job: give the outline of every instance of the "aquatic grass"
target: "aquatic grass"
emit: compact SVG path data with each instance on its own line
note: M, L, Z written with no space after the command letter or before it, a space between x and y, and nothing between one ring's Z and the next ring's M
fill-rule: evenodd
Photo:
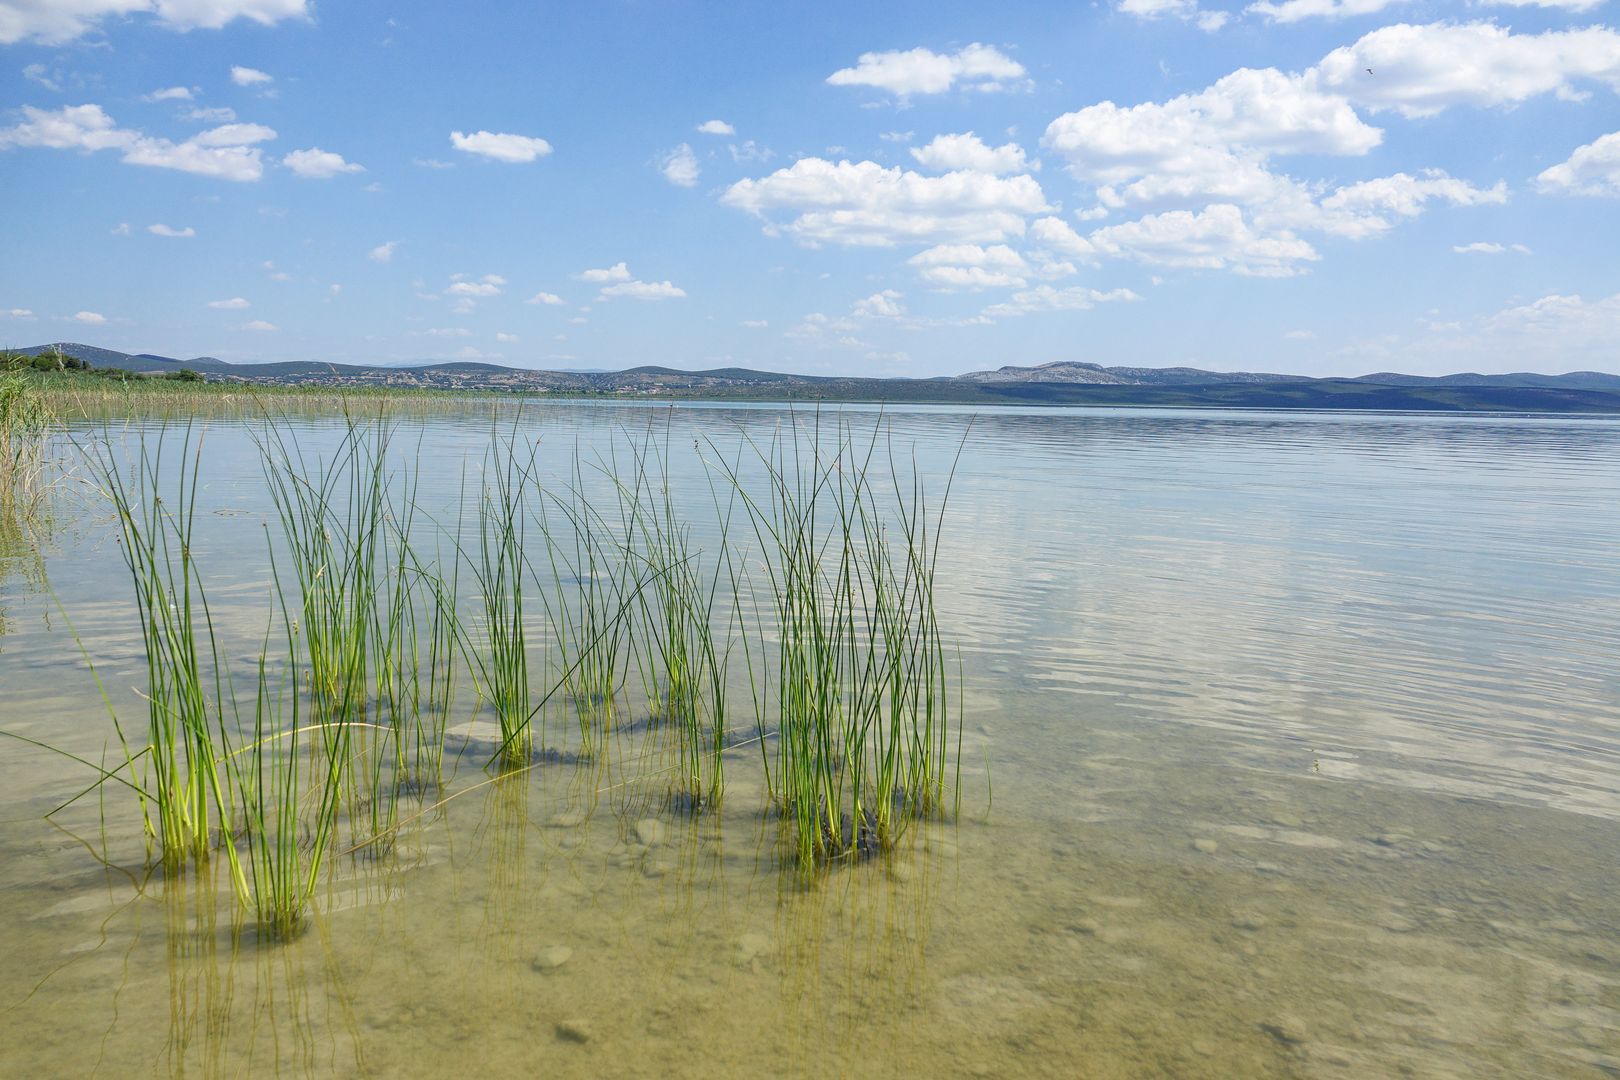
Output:
M562 683L575 710L583 754L589 756L601 752L615 720L635 627L631 617L647 584L634 553L636 513L632 490L613 483L618 520L612 522L592 501L585 482L585 467L577 446L571 460L571 481L559 490L544 491L539 522L545 545L549 578L541 592L558 655ZM618 476L614 461L597 461L593 468L611 478Z
M20 372L0 370L0 521L10 522L20 532L23 524L31 520L43 497L47 485L45 480L48 439L54 416L39 393L34 380Z
M498 758L504 766L522 766L530 760L534 745L523 590L528 565L525 538L529 504L533 496L536 447L522 453L517 446L515 421L513 431L506 435L493 434L486 454L478 504L478 537L471 570L483 610L481 647L467 647L480 689L494 710L501 736Z
M98 446L93 452L97 478L112 503L119 524L120 550L131 576L145 653L150 783L143 783L142 809L148 835L157 839L163 864L174 869L190 859L205 860L209 849L210 804L224 812L218 739L223 684L206 597L196 566L193 539L202 444L186 427L177 475L177 496L171 504L162 499L164 435L152 447L142 435L134 461L121 466L114 450Z
M943 513L931 521L922 480L914 461L909 492L905 489L890 448L891 502L872 483L881 429L859 444L845 424L824 436L818 413L805 437L795 421L764 446L746 439L763 474L764 495L753 494L738 462L717 464L745 507L761 552L776 643L774 666L762 665L775 696L756 694L756 719L762 740L775 734L776 761L766 760L766 787L790 824L800 865L810 867L843 856L888 849L909 816L942 810L948 762L947 668L935 605L938 532ZM767 731L767 707L774 703L775 733Z

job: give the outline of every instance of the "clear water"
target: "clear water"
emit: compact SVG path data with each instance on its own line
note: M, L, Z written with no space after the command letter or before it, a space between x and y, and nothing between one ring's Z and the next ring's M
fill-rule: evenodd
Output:
M747 761L738 761L722 811L693 820L664 810L656 784L564 764L493 784L473 751L455 762L454 799L410 826L386 860L339 860L306 934L290 945L262 945L209 878L168 880L143 867L132 805L112 791L46 821L42 815L89 783L81 767L13 740L0 745L0 1075L597 1075L1604 1077L1620 1067L1620 423L1609 419L1107 411L969 412L845 409L850 423L887 425L896 450L942 478L961 444L940 571L946 630L962 651L965 714L960 821L917 828L892 859L838 867L811 888L783 868L785 850ZM62 613L82 637L121 716L138 717L139 638L106 508L80 485L58 501L36 549L0 527L0 727L94 758L113 753L110 722ZM206 427L201 558L228 636L250 654L269 614L263 530L271 512L247 427L218 419ZM779 408L543 405L522 421L550 462L665 422L682 498L709 498L694 439L765 438L791 417ZM450 414L402 419L402 442L422 447L422 503L449 521L489 434L488 417ZM296 421L299 445L317 453L338 437L331 421ZM665 832L651 848L637 842L636 823L654 816Z

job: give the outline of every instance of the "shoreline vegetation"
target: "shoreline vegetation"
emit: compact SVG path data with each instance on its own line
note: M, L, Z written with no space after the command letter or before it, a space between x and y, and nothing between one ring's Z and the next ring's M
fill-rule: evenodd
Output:
M948 379L812 377L733 369L689 373L657 368L588 373L530 371L479 364L449 364L410 368L369 368L310 363L232 366L206 357L190 362L148 359L83 346L102 363L63 351L0 352L0 370L16 371L34 383L47 407L64 418L100 418L133 410L182 413L189 409L260 410L266 398L318 408L364 398L446 406L456 402L526 399L788 403L793 404L923 404L988 406L1059 406L1405 412L1620 413L1620 377L1582 372L1564 376L1460 376L1431 379L1391 374L1358 378L1309 378L1294 376L1229 376L1178 369L1109 369L1063 364ZM1129 383L1072 381L1078 368L1080 378L1105 377L1111 371L1139 371L1155 380ZM1049 369L1062 375L1065 381L1043 381Z
M470 789L445 770L447 746L476 756L489 775L560 784L578 770L612 773L628 805L652 814L631 833L658 832L657 816L709 814L726 799L728 767L747 763L763 782L746 788L781 829L780 865L810 885L832 866L889 857L914 820L952 821L960 811L961 722L957 665L935 611L937 553L951 482L935 490L883 426L799 413L767 440L695 441L696 488L676 499L667 428L620 429L607 456L546 451L518 414L491 416L487 447L466 460L462 502L442 521L417 503L422 449L405 446L384 402L371 411L347 410L336 446L313 454L270 408L251 422L275 512L264 524L263 560L270 589L264 610L220 609L196 528L212 514L204 428L187 420L82 431L74 439L84 477L112 509L142 643L132 702L110 698L97 667L111 667L70 629L110 714L111 761L86 765L88 787L53 812L93 796L107 821L125 790L151 868L177 879L218 873L266 942L299 935L323 880L390 859L397 832ZM160 380L100 380L81 371L70 377L164 395ZM41 410L33 384L10 372L18 398Z

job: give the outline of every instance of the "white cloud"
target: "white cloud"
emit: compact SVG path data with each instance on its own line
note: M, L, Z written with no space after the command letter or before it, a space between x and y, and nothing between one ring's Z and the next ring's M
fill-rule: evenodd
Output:
M995 242L1023 234L1026 216L1048 209L1040 186L1031 176L1002 177L963 171L932 177L869 161L833 163L819 158L805 158L764 178L739 180L725 192L720 201L766 220L768 234L786 233L808 247L827 242L851 246L889 246L899 243ZM771 211L785 211L791 217L784 225L771 222Z
M904 143L909 142L915 137L915 132L910 130L905 131L892 131L880 133L879 137L882 141L896 143Z
M308 179L329 179L339 174L364 172L364 167L347 161L339 154L314 147L289 153L282 160L282 164L300 177Z
M489 274L477 279L469 279L464 275L454 275L452 282L445 290L445 295L466 298L489 298L500 294L506 282L500 275Z
M452 169L455 167L453 163L431 158L414 158L413 163L421 167L437 170Z
M1364 123L1342 96L1321 92L1310 78L1269 69L1238 69L1199 93L1123 108L1108 100L1059 117L1048 125L1041 145L1068 158L1068 170L1078 178L1109 187L1127 184L1149 177L1178 177L1209 191L1233 184L1255 184L1260 161L1274 154L1363 155L1381 142L1382 132Z
M660 172L671 183L678 186L691 187L697 184L700 173L700 168L697 158L688 144L683 143L660 158Z
M551 306L560 306L566 303L561 297L553 293L542 291L537 293L526 302L531 305L535 304Z
M89 325L100 325L106 323L107 320L105 316L96 312L85 310L81 310L71 317L74 320Z
M211 129L178 144L119 127L100 106L91 104L47 110L23 106L24 122L0 132L0 149L12 147L40 147L95 152L103 150L119 150L124 163L171 169L231 181L252 181L261 178L263 169L260 150L248 144L275 137L275 131L261 125L232 125Z
M1140 301L1141 297L1128 288L1114 289L1106 292L1080 286L1058 289L1048 285L1041 285L1033 289L1016 293L1006 302L987 307L983 314L989 318L1012 317L1044 311L1069 311L1088 310L1100 303L1127 302Z
M450 135L450 141L457 150L493 160L510 163L529 163L552 152L552 147L545 139L517 134L497 133L481 130L470 135L454 130Z
M518 336L510 333L498 332L494 335L498 343L515 343L519 341Z
M253 320L236 326L235 329L252 332L273 332L278 330L277 326L265 320Z
M243 18L267 26L292 18L306 18L309 13L309 0L155 0L155 9L161 20L174 28L186 30L196 28L218 29L237 18Z
M146 230L153 235L169 238L194 238L196 234L195 229L189 226L180 229L176 229L166 224L150 224Z
M1152 20L1165 17L1172 17L1193 23L1206 32L1216 32L1230 20L1229 12L1214 10L1201 10L1196 0L1120 0L1116 10L1146 20Z
M744 320L740 323L744 327L758 329L768 328L769 322L766 320Z
M632 280L606 286L599 292L599 298L604 299L616 297L623 297L641 300L655 300L685 297L687 292L668 281L658 282L647 282Z
M1393 109L1408 117L1432 116L1453 105L1484 107L1510 105L1550 92L1567 101L1581 98L1580 82L1595 81L1620 91L1620 33L1600 27L1519 36L1493 23L1478 22L1465 24L1390 25L1371 32L1352 45L1331 51L1311 74L1318 85L1375 110Z
M0 316L17 319L27 320L35 318L34 314L30 309L20 308L11 308L0 312Z
M905 310L900 302L904 295L896 290L883 290L868 297L854 302L851 313L857 317L876 318L898 318L905 315Z
M595 283L620 282L628 282L632 277L625 262L619 262L611 267L603 269L588 269L576 275L579 280Z
M946 92L958 85L965 89L981 91L1001 90L1027 85L1027 70L992 46L973 43L953 54L938 54L921 47L905 51L869 52L860 56L855 67L835 71L825 82L839 86L869 86L888 91L903 100L914 94L934 94Z
M1320 201L1321 218L1317 220L1300 219L1300 224L1340 235L1358 238L1392 228L1390 217L1416 217L1430 200L1440 200L1455 206L1471 206L1506 203L1507 187L1501 182L1488 189L1479 188L1438 170L1425 170L1420 178L1404 173L1343 186Z
M1566 161L1546 169L1536 177L1537 188L1544 193L1557 194L1620 197L1620 131L1602 136L1590 143L1577 148Z
M126 237L132 235L132 231L129 223L121 223L110 230L112 236L122 236Z
M1479 0L1485 4L1491 6L1522 7L1537 7L1561 9L1571 13L1581 13L1592 10L1602 5L1606 0Z
M1312 18L1337 19L1375 14L1394 4L1408 2L1408 0L1283 0L1276 2L1263 1L1248 5L1247 12L1265 16L1274 22L1290 23Z
M1299 264L1320 258L1310 244L1286 231L1273 235L1263 235L1252 229L1237 206L1216 203L1199 212L1172 211L1093 231L1088 240L1102 254L1133 259L1151 265L1217 270L1228 269L1250 276L1277 277L1290 276L1300 272Z
M1530 339L1539 339L1550 352L1564 347L1597 348L1612 352L1613 343L1620 338L1620 294L1588 303L1579 295L1551 294L1528 304L1502 310L1485 321L1485 329L1492 332Z
M30 40L51 46L73 40L94 28L104 18L139 13L155 14L162 24L172 29L217 28L240 16L267 26L289 17L308 15L307 0L0 0L0 45Z
M712 119L699 124L695 129L700 133L712 135L731 136L736 134L735 126L725 121L716 119Z
M431 328L421 332L427 336L445 338L463 338L471 336L471 331L464 327L449 327L447 328Z
M197 107L186 111L184 118L188 120L213 124L222 124L234 122L237 118L235 111L229 107L221 106L219 107Z
M1024 172L1028 167L1024 150L1012 142L993 149L971 132L960 134L939 135L924 147L910 149L911 154L923 167L936 171L970 170L998 175Z
M230 68L230 80L236 85L242 87L267 84L273 81L273 76L254 68L237 65Z
M154 91L144 96L143 100L151 103L174 100L187 101L193 100L193 93L191 89L183 86L177 86Z
M1522 244L1505 245L1495 242L1478 241L1463 245L1454 245L1451 250L1455 253L1462 254L1476 254L1495 255L1510 252L1527 255L1531 254L1531 249Z
M59 81L59 76L49 71L43 63L34 63L23 66L22 71L24 78L39 85L52 92L60 92L62 87ZM3 0L0 0L0 6L3 6Z
M1032 269L1023 257L1006 245L982 246L981 245L940 245L921 252L907 261L924 281L940 289L980 289L1025 286Z
M251 145L260 142L273 140L278 137L276 131L264 125L253 123L229 123L204 131L192 137L189 141L199 146L213 148Z
M247 299L240 297L235 297L229 299L210 301L208 307L219 310L240 310L250 308L250 303Z
M379 245L370 250L367 257L372 261L383 264L390 263L398 246L401 241L393 240Z
M1297 329L1285 332L1283 336L1285 340L1307 341L1314 339L1316 335L1311 330Z

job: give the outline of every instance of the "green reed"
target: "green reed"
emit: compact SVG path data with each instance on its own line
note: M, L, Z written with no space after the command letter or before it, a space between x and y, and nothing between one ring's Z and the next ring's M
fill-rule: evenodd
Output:
M515 431L505 436L494 435L485 459L478 509L478 539L471 570L483 606L483 646L468 648L481 690L495 712L501 737L497 758L507 766L525 766L531 758L534 744L523 595L526 568L525 533L534 488L535 450L519 451Z
M718 557L706 577L690 524L677 509L670 484L667 433L661 450L650 435L634 452L634 468L630 485L616 477L622 497L630 506L649 585L642 593L639 628L643 639L635 649L655 718L673 727L678 750L677 776L673 786L674 799L692 809L718 805L724 789L724 757L729 735L727 706L729 641L721 642L716 627L721 572L730 564ZM721 520L721 547L730 515Z
M38 390L35 380L19 372L0 370L0 518L19 521L28 518L37 506L45 487L46 450L53 417Z
M922 479L914 463L908 492L890 454L891 492L881 492L872 481L879 431L861 446L843 426L825 439L818 416L806 439L795 428L764 446L749 443L764 474L764 495L753 495L738 465L720 465L747 512L762 553L776 638L774 670L763 668L775 684L774 703L755 692L761 742L775 734L776 761L765 760L767 788L790 823L801 865L891 847L909 816L942 810L948 763L947 665L934 602L939 518L930 518ZM777 729L769 732L766 718L773 704Z
M148 836L157 838L163 864L176 868L189 859L205 859L209 849L210 804L224 812L218 739L223 683L213 627L192 547L202 443L187 427L177 470L177 496L171 503L163 499L164 444L161 434L153 447L142 436L135 460L121 465L113 448L94 450L96 476L111 501L119 523L120 550L131 576L145 655L149 783L143 783L142 810Z
M572 481L560 491L548 491L539 519L546 549L550 588L541 592L559 656L562 683L574 705L579 727L582 751L588 756L600 752L615 718L634 627L630 616L645 588L634 552L636 512L632 490L613 483L617 521L606 516L588 494L583 463L577 447L572 460ZM592 470L616 478L615 462L597 461Z

